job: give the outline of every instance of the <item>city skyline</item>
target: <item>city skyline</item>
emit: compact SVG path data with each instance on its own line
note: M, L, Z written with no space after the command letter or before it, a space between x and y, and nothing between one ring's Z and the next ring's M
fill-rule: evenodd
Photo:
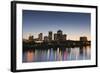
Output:
M57 32L53 34L53 32L52 31L48 31L48 35L44 36L43 37L43 33L39 33L37 38L34 38L34 35L30 35L27 40L35 40L41 41L45 40L45 38L49 41L60 39L63 40L69 40L67 38L67 34L64 34L62 30L58 30ZM56 36L55 37L55 35L56 35ZM57 36L58 35L60 36ZM30 38L31 38L32 39L30 39Z
M34 35L34 38L38 38L38 34L41 33L43 33L43 36L47 36L48 35L48 31L53 31L53 34L56 33L57 30L60 29L62 30L64 34L66 34L68 39L75 40L79 40L79 37L82 36L87 36L88 40L91 40L90 25L91 24L90 21L91 23L90 18L91 18L89 13L83 13L67 12L61 12L45 11L39 11L27 10L23 10L23 38L27 39L29 36L30 35Z
M52 31L48 31L48 35L43 36L43 33L39 33L37 38L34 38L34 35L29 35L27 39L23 39L25 42L25 40L30 41L54 41L52 40L57 41L65 41L69 40L73 41L72 39L68 39L67 37L68 35L64 33L63 32L62 30L58 30L57 32L53 34L53 32ZM79 40L76 41L81 41L80 40L81 38L84 39L85 37L85 40L90 41L92 40L88 40L87 36L81 36L80 35ZM77 40L73 40L75 41Z

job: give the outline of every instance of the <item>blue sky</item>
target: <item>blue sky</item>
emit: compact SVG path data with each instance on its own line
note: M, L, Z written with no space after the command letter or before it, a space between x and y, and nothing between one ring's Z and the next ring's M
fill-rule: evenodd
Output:
M91 14L89 13L83 13L67 12L61 12L45 11L41 11L27 10L23 10L23 20L22 18L23 22L22 20L23 24L22 22L23 28L23 38L26 38L26 40L31 33L32 36L33 34L35 38L37 38L39 33L43 33L44 37L46 35L48 35L48 31L53 31L54 34L55 32L56 34L57 30L61 29L65 35L66 33L68 37L66 38L74 40L78 40L80 36L87 36L90 41L91 37L91 27L90 29L91 25Z

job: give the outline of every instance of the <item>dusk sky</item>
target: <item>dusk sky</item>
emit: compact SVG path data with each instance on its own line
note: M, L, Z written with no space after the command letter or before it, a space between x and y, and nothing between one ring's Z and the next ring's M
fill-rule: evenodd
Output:
M63 12L47 11L41 11L27 10L23 10L23 15L22 19L23 18L22 20L23 24L22 22L23 28L23 38L27 39L29 35L33 35L35 39L36 38L37 38L39 33L43 33L43 36L48 36L48 31L52 31L53 33L53 34L57 32L59 29L63 31L64 34L67 34L67 39L75 40L79 40L79 37L82 36L87 36L89 41L91 38L91 14L89 13L83 13L67 12Z

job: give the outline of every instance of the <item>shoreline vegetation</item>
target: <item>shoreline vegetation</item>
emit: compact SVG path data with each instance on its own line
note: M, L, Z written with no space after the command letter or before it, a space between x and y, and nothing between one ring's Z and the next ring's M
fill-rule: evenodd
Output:
M24 42L23 40L23 50L34 49L41 49L39 48L43 49L45 49L49 48L47 49L52 48L59 48L57 47L62 48L70 48L79 47L90 46L91 45L91 41L77 41L68 40L64 41L48 41L50 42L44 41L40 43L36 43L35 41Z

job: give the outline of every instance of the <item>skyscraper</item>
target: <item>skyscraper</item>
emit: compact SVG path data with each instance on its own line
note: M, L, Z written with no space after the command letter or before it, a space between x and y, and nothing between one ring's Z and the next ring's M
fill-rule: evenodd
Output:
M58 34L62 35L63 33L63 31L62 30L58 30L57 33Z
M62 33L64 32L62 30L58 30L56 35L56 32L54 35L54 40L57 41L65 41L67 37L67 35Z
M41 41L42 41L43 35L41 32L38 36L38 40Z
M48 40L51 41L52 41L52 31L49 31L48 36Z
M62 37L63 39L62 34L63 34L62 30L58 30L57 33L57 40L62 41Z

